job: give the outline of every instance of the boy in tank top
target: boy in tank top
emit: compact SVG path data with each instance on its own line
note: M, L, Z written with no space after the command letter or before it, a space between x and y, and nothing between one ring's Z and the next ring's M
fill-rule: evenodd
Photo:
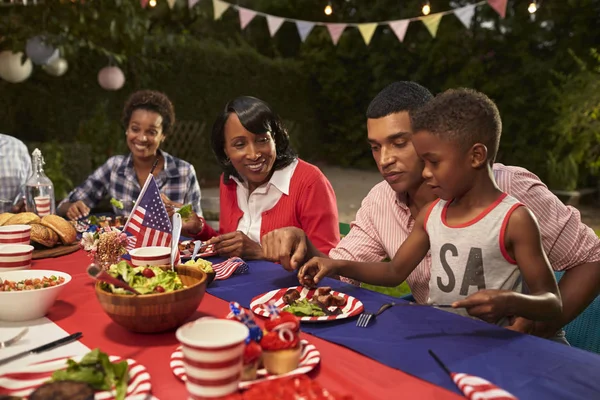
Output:
M539 229L533 214L515 199L499 190L492 172L501 134L501 121L496 105L484 94L468 89L457 89L444 92L410 115L413 130L412 143L424 164L423 176L427 184L426 190L430 190L440 198L423 208L417 217L413 231L399 249L391 262L367 263L319 258L310 259L299 271L300 282L312 281L316 284L324 276L337 274L375 285L395 286L403 282L430 250L432 258L429 298L429 304L451 304L454 312L504 326L509 325L512 318L518 316L533 320L551 320L560 316L562 305L556 281L542 247ZM522 291L524 283L527 288L527 294Z

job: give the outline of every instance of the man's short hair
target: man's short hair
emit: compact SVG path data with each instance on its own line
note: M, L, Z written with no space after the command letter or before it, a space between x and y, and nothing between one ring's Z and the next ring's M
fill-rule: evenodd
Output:
M477 143L483 143L488 149L488 160L493 162L497 154L502 128L501 118L497 107L493 101L484 94L471 89L460 88L458 89L451 89L439 94L432 100L422 107L410 114L413 131L416 135L419 131L426 131L434 135L441 137L445 140L455 142L465 150Z
M398 81L387 86L376 95L369 105L366 115L368 119L376 119L384 117L394 113L405 112L411 112L421 107L433 98L433 96L430 91L416 82L406 81Z

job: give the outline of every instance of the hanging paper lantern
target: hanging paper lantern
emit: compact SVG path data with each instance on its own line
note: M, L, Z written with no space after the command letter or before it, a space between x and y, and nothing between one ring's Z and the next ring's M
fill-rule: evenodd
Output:
M99 85L103 88L107 90L118 90L124 85L125 81L125 77L121 69L115 66L107 66L100 70L98 75L98 79Z
M33 63L39 65L45 65L54 60L59 58L59 51L53 47L45 43L42 36L37 36L32 38L28 39L26 46L26 53Z
M0 78L12 83L18 83L27 79L31 74L33 68L32 63L28 58L23 64L22 61L23 52L15 53L8 51L4 51L0 53Z
M46 65L42 67L47 73L53 76L60 76L64 74L65 74L68 69L68 64L66 60L62 58L58 58L54 60L53 60Z

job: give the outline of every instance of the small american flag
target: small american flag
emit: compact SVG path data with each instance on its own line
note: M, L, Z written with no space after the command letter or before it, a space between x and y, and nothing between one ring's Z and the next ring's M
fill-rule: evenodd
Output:
M124 227L124 231L132 234L135 239L128 240L128 249L131 245L135 248L153 246L170 246L172 227L170 220L163 202L156 182L153 176L150 174L137 200L130 216Z
M470 400L519 400L515 396L484 379L476 376L463 373L455 373L450 371L447 367L431 349L429 353L435 360L450 376L459 389L463 392L466 398Z
M215 280L223 280L229 278L232 274L236 273L240 274L248 272L249 268L245 261L238 257L233 257L221 263L212 265L212 267L215 272Z

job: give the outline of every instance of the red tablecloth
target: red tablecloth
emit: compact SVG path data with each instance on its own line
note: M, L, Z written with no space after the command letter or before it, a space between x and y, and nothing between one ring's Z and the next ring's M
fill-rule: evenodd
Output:
M87 275L85 270L90 261L84 251L79 251L73 254L52 259L35 260L32 268L62 271L70 274L73 279L63 291L47 317L69 333L82 331L84 335L80 342L91 348L99 347L103 351L110 354L134 359L146 366L152 378L152 393L161 400L186 399L186 386L173 375L169 366L170 355L178 344L174 332L158 334L138 334L130 332L117 325L104 313L97 300L94 291L94 283ZM330 391L351 395L356 399L387 399L398 398L402 394L408 395L412 399L461 399L458 395L399 371L388 367L352 351L305 333L305 338L315 345L321 354L321 364L309 375ZM218 317L222 317L228 313L228 303L207 293L204 298L194 318L208 315Z

